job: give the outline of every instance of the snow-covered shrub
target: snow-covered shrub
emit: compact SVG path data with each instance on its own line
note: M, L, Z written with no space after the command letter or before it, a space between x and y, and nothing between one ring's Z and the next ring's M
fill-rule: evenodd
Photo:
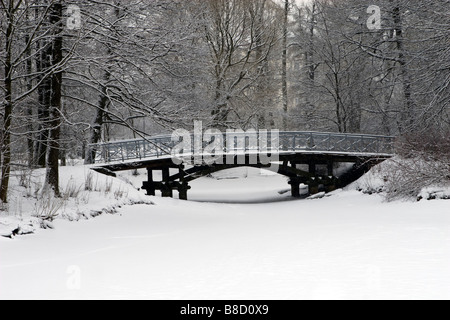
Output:
M424 197L423 191L428 188L446 190L450 185L450 130L443 132L431 132L412 135L406 135L400 138L396 145L396 150L398 157L393 160L387 172L387 178L386 189L388 200L394 200L404 198L416 198L420 199L427 198L432 199L434 196Z
M387 161L374 167L366 174L354 183L349 186L350 189L355 189L363 193L371 195L373 194L377 194L385 192L386 186L388 168L390 167L391 160Z
M31 184L32 170L28 169L22 169L19 171L19 186L20 186L27 189L31 189Z
M89 191L90 192L94 191L94 173L91 171L89 171L85 177L85 191Z
M79 197L82 187L83 186L77 186L75 179L72 178L74 177L71 177L63 193L63 198L67 200L70 198L76 199Z
M46 194L43 194L41 198L36 202L34 210L33 216L40 219L44 221L49 221L51 222L59 216L60 210L64 207L66 200L61 197L56 197L50 192Z
M107 194L111 193L113 185L113 181L112 179L108 177L106 180L105 185L105 191L104 189L105 195L109 195Z
M128 192L121 187L119 187L119 188L115 190L114 194L114 198L117 200L119 200L125 197L128 197Z

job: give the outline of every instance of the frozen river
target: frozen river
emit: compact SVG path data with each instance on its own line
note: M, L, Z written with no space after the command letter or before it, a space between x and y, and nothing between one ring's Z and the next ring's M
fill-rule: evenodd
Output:
M325 199L288 201L260 204L183 202L172 199L155 198L155 206L142 206L124 207L117 215L105 215L86 221L77 222L57 221L55 230L40 231L35 235L0 240L0 298L61 299L313 299L321 298L352 299L439 299L450 299L450 219L447 201L414 203L384 203L380 197L363 195L354 191L344 191ZM287 186L276 176L244 179L216 181L226 191L213 194L210 181L198 181L192 193L193 198L200 200L236 196L240 201L245 190L253 189L244 199L257 200L257 194L271 194L275 201L284 199L274 191ZM267 185L257 192L262 183L260 179L273 179L272 192Z

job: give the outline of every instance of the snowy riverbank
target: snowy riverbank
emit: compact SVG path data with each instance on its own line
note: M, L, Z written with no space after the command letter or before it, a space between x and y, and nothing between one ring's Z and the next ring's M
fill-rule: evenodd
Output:
M90 219L103 214L117 213L122 206L137 204L151 204L150 199L126 182L99 174L93 171L88 166L76 165L75 166L61 167L60 171L61 189L61 198L57 198L43 191L43 186L45 178L45 169L17 171L12 173L9 202L0 213L0 236L5 237L33 233L40 229L53 228L53 220L63 220L76 221Z

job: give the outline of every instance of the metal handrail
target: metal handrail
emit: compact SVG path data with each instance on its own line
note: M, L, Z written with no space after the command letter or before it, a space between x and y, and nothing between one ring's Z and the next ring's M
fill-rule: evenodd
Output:
M280 132L272 136L269 130L268 135L271 139L277 139L278 144L276 148L270 147L261 148L260 143L262 138L259 132L253 132L231 133L225 133L222 138L224 143L224 154L230 154L243 151L248 152L252 151L260 153L275 152L294 152L337 153L345 155L349 154L368 155L392 156L395 137L375 135L319 132ZM153 158L169 157L177 143L172 140L172 135L162 135L164 136L151 137L144 139L128 140L105 143L93 144L88 146L92 150L97 150L96 162L110 163L113 162L123 162L131 160L139 160ZM230 141L230 137L240 139L245 138L244 146L238 146L237 141L231 148ZM199 151L194 149L194 135L191 133L192 148L190 153L186 153L186 156L194 155ZM250 145L250 140L259 142L257 145ZM202 141L203 148L210 143Z

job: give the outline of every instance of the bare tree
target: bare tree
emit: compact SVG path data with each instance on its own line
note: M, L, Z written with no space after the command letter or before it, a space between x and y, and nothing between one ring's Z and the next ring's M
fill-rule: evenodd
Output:
M36 140L37 149L45 154L36 152L36 157L40 157L48 169L47 182L58 194L59 139L61 123L61 98L62 74L75 47L68 48L68 53L63 57L63 17L64 3L60 0L45 1L37 0L11 0L7 2L1 2L2 25L5 29L4 56L1 60L4 67L4 74L1 87L6 96L3 103L4 113L2 151L2 177L1 200L6 204L9 184L10 167L12 158L11 147L14 139L14 147L18 149L17 142L21 142L21 137L25 135L28 153L31 154L31 146L35 136L39 136ZM36 113L40 126L35 128L32 124L34 117ZM32 160L29 155L30 166ZM22 112L25 106L26 111Z
M207 0L204 17L206 40L211 52L212 76L214 83L214 91L212 115L213 116L212 125L218 128L245 127L254 115L252 111L247 118L242 109L243 105L252 103L245 96L251 88L255 87L262 78L265 69L261 67L267 60L277 40L277 32L273 25L273 18L264 19L265 10L255 11L255 4L261 8L266 4L263 0L254 1L234 0L230 1L220 0ZM265 26L260 25L262 21L266 22Z
M77 88L85 87L83 97L69 91L66 96L70 102L89 106L94 120L89 122L90 130L88 141L93 147L87 150L86 163L95 162L96 143L109 140L111 131L116 132L115 137L126 136L144 136L149 133L147 128L155 127L162 131L186 124L185 118L191 118L204 107L198 103L204 100L196 95L201 95L202 55L195 43L199 29L195 18L188 19L192 13L189 9L190 3L182 1L164 1L134 0L136 1L88 2L83 4L85 32L89 34L85 39L84 49L80 52L66 78ZM93 98L99 102L92 103Z

